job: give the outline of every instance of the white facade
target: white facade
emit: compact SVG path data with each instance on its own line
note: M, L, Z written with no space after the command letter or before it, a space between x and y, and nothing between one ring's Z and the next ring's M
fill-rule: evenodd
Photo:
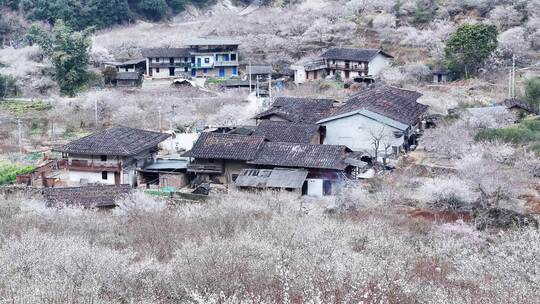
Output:
M367 73L371 76L375 76L379 75L381 71L385 68L390 65L390 58L379 53L369 62L368 67L369 72Z
M107 177L105 180L101 172L87 172L81 171L69 170L68 179L68 185L81 185L90 183L91 184L97 183L101 184L114 185L115 181L114 172L107 172Z
M291 69L294 70L294 81L296 84L300 84L305 82L306 80L306 72L304 66L300 65L291 65Z
M383 155L385 146L389 146L388 152L392 153L392 147L401 147L404 142L404 131L402 126L398 128L358 113L333 119L332 118L319 122L319 124L326 127L326 135L324 139L324 144L335 145L344 145L354 151L363 151L368 152L373 155L375 151L373 141L375 137L380 138L379 155Z

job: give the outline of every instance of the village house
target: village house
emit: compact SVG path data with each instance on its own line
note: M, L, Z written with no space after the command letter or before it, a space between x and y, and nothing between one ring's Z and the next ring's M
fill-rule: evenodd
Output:
M416 137L420 127L421 119L429 107L416 101L422 95L417 92L386 86L379 87L365 90L353 96L342 106L326 117L316 122L325 128L324 144L335 145L344 145L355 151L370 152L379 156L394 154L403 148L407 149L411 146L416 144Z
M158 150L158 144L170 136L167 134L120 126L98 131L82 138L71 142L55 150L62 153L65 168L67 172L67 185L102 184L114 185L127 184L131 186L137 186L137 170L153 162Z
M188 42L187 46L179 48L150 48L142 50L143 55L146 59L146 77L153 79L157 79L181 77L213 77L226 78L238 76L238 67L239 63L238 54L238 48L239 44L236 40L223 38L199 38Z
M253 118L258 122L265 120L278 121L284 121L298 123L315 123L321 119L330 115L335 109L336 100L330 99L302 98L300 97L277 97L269 109L258 114Z
M186 170L196 175L196 183L209 182L227 185L234 184L239 187L274 188L296 189L303 194L318 196L333 194L332 189L344 180L352 176L355 167L346 161L351 155L351 150L344 146L325 145L306 143L268 141L264 136L254 134L250 135L238 135L214 133L202 133L192 149L182 156L193 158ZM276 181L281 176L288 176L291 183L287 184L284 179L281 184ZM313 140L310 136L306 136L302 141ZM265 180L263 185L260 179L266 177L272 180ZM260 180L256 183L252 178ZM241 175L240 181L236 182Z
M311 80L323 79L327 76L331 76L338 77L345 81L353 80L359 82L373 82L382 70L389 65L393 57L382 50L376 49L338 48L331 48L322 54L320 59L303 64L291 66L295 73L295 83L301 83Z

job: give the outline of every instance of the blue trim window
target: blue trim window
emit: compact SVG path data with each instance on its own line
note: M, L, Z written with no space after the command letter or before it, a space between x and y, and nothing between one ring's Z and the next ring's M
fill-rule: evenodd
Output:
M207 74L207 70L208 71L205 67L203 70L204 75L205 74Z
M237 76L238 74L237 67L232 67L232 74L233 76Z

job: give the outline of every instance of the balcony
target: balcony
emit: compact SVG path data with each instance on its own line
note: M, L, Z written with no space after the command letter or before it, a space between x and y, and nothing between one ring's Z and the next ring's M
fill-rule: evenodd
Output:
M361 65L357 65L337 64L330 64L329 62L328 67L330 69L341 70L345 70L361 72L365 73L367 76L368 72L368 67L365 67Z
M192 163L187 166L187 171L190 172L201 173L218 174L222 174L224 170L222 166L221 165L211 164L198 164Z
M168 62L152 62L148 64L150 68L160 68L177 67L181 68L190 67L192 63L188 62L176 62L172 63Z
M120 163L106 162L97 161L79 160L71 160L66 163L66 168L69 170L79 171L94 172L100 172L104 171L115 172L120 172L121 168Z
M220 66L227 67L234 66L238 66L239 62L235 60L236 61L216 61L214 62L214 66Z

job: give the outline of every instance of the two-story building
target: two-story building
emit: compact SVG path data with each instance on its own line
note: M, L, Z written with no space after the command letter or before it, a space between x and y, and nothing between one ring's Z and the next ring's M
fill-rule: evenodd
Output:
M158 144L168 138L169 134L119 126L96 132L77 140L71 142L55 150L62 153L67 173L66 185L97 184L115 185L126 184L136 187L137 179L137 170L153 162L158 150Z
M309 80L323 79L327 76L337 76L346 81L351 80L371 82L376 78L383 69L389 65L393 57L382 50L376 49L340 48L331 48L322 54L320 59L303 64L291 66L295 71L295 83L302 83Z
M382 86L375 88L367 89L350 97L344 105L338 108L330 115L316 122L325 128L324 144L335 145L344 145L355 151L365 151L374 156L375 152L380 157L388 156L412 145L416 144L416 136L420 127L421 119L428 109L427 105L420 104L416 100L422 95L418 92L387 86Z
M212 77L227 78L238 76L238 49L239 43L235 40L223 38L200 38L188 41L186 47L176 48L155 48L143 49L142 53L146 60L146 76L151 78L200 77Z

